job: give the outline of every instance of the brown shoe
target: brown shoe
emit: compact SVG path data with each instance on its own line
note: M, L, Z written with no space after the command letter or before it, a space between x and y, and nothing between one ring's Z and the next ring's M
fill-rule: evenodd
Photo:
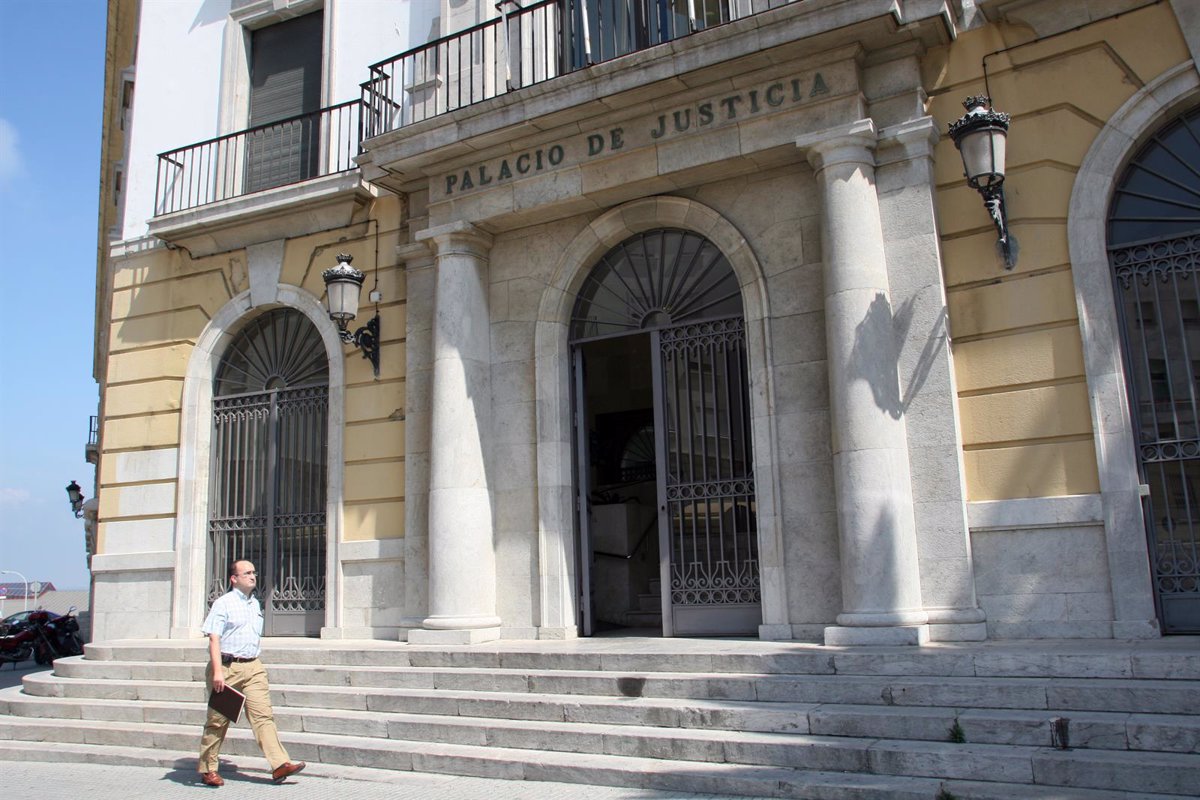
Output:
M302 771L306 766L306 762L287 762L275 769L272 774L273 783L280 784L287 778Z
M216 771L210 772L202 773L201 778L203 784L209 786L216 787L220 787L224 785L224 781L220 776Z

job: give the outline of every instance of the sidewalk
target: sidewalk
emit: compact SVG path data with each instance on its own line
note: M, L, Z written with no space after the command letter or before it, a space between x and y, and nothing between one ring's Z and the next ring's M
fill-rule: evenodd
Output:
M500 780L432 774L372 770L311 764L303 773L278 786L271 783L264 763L250 764L235 772L227 759L222 759L222 774L227 784L219 790L200 784L193 764L178 765L174 768L15 761L0 761L6 797L86 797L90 800L123 800L140 797L169 800L210 795L216 800L224 795L230 798L264 797L274 800L570 800L577 798L592 800L748 800L718 795L703 795L574 784Z

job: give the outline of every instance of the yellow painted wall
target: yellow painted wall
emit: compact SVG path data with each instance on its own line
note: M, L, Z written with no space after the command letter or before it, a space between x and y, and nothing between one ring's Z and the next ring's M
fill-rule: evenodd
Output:
M1190 57L1169 5L1163 3L1034 43L1035 35L1028 29L994 24L962 34L953 45L930 53L926 61L930 112L943 128L961 115L963 98L984 93L983 56L1012 47L988 58L988 81L995 108L1011 114L1006 192L1010 227L1020 243L1019 263L1011 273L1004 270L995 249L996 233L977 193L965 184L959 154L945 134L936 151L936 175L949 315L959 393L969 499L974 501L1092 493L1100 490L1066 228L1075 173L1103 124L1139 87Z
M187 366L197 340L213 316L236 295L250 287L244 250L194 259L185 251L158 248L112 261L112 289L107 301L108 345L104 368L107 379L101 387L104 412L101 443L99 552L104 552L105 527L110 523L157 516L138 506L137 498L161 495L162 481L121 482L105 460L120 453L177 448L180 444L182 392ZM397 199L389 197L378 201L372 213L379 222L378 285L386 301L380 305L382 336L381 376L376 381L370 365L355 349L345 349L344 538L353 541L404 536L405 351L406 293L403 268L394 257L401 210ZM300 237L286 242L281 280L324 298L321 270L333 266L337 252L354 254L354 265L368 274L358 324L375 312L367 297L375 274L376 224L357 223L345 229Z
M108 0L106 24L106 41L99 183L97 246L97 273L96 330L93 375L102 382L105 357L105 338L108 277L109 231L117 225L119 218L119 199L116 184L116 166L124 158L127 134L123 119L124 113L123 71L134 64L139 6L139 0Z

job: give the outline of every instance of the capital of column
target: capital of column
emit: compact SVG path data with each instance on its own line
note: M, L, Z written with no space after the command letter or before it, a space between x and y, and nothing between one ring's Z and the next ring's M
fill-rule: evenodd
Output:
M878 140L878 135L873 119L863 119L850 124L805 135L797 139L795 143L798 148L804 151L809 162L818 173L832 166L843 164L868 165L874 169L875 163L874 149Z
M881 150L886 148L889 152L879 154L878 165L903 161L929 160L933 158L934 150L941 137L936 121L931 117L927 116L916 120L912 120L882 129L879 133L878 145Z
M408 271L429 267L433 265L435 257L432 247L427 242L419 241L398 245L394 249L396 257Z
M451 223L426 229L417 233L414 238L418 242L427 243L434 251L439 258L448 255L466 255L477 258L486 258L494 241L494 236L467 221L456 221Z

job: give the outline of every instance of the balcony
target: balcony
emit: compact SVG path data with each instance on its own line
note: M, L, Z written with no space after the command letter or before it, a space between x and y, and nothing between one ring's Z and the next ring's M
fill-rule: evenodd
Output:
M160 154L156 183L155 218L354 169L362 140L420 121L765 10L768 4L762 0L601 0L543 0L521 9L514 0L501 0L498 17L370 66L370 79L362 84L362 97L304 115L218 137Z
M99 427L97 414L89 417L89 431L87 443L85 447L85 458L86 462L94 465L98 463L99 449Z
M241 131L160 154L156 185L155 214L160 216L217 202L244 195L353 169L361 138L359 102L349 101L311 113Z
M187 247L196 257L300 233L348 224L351 213L372 195L357 173L355 161L362 139L360 101L354 100L306 114L222 136L159 154L154 217L149 224L150 232L164 241Z
M514 91L763 11L798 0L564 0L544 0L522 8L513 0L497 2L500 16L370 66L371 79L362 84L363 135L367 139Z

